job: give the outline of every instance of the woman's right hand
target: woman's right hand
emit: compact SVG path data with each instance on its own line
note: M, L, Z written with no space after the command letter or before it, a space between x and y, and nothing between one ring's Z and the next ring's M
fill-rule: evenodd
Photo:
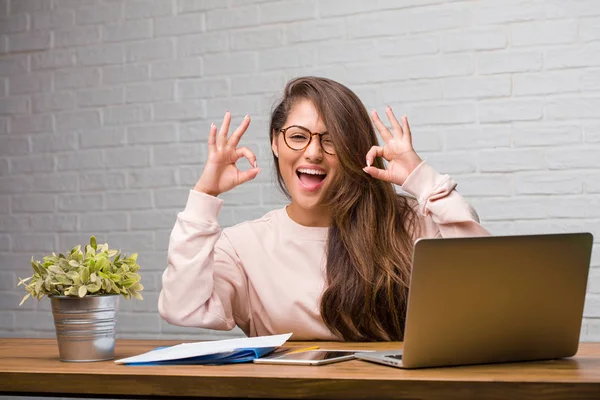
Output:
M247 129L250 123L250 118L247 114L242 122L229 138L227 138L231 117L230 113L226 112L218 134L216 124L211 124L208 142L208 156L203 173L193 189L213 196L215 196L228 191L239 185L251 180L255 178L260 171L257 166L256 157L252 151L246 147L236 148L242 136ZM246 158L253 167L246 171L241 171L237 168L236 163L242 157Z

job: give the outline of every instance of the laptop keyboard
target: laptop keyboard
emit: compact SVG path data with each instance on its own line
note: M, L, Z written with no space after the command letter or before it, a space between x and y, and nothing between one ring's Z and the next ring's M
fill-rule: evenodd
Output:
M384 356L387 357L400 360L402 359L402 355L400 354L392 354Z

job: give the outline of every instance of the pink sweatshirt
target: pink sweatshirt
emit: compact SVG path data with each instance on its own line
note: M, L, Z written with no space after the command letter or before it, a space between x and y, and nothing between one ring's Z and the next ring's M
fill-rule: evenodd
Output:
M291 220L284 208L271 211L259 219L246 222L221 230L217 221L218 213L223 203L221 199L191 190L185 210L179 214L170 238L168 254L168 266L163 275L158 307L161 317L171 324L231 331L237 324L248 336L266 335L293 332L292 340L341 340L330 332L320 316L320 298L326 282L326 267L325 250L328 228L302 226ZM440 175L424 161L406 179L403 189L418 199L422 227L421 237L451 237L485 235L489 234L478 222L477 214L455 189L456 184L448 175Z

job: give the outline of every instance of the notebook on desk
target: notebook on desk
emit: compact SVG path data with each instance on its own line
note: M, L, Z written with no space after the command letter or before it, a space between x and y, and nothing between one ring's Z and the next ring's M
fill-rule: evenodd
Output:
M590 233L532 235L437 239L420 239L415 246L406 320L403 350L355 354L357 358L403 368L417 368L552 359L574 356L578 348L593 239Z

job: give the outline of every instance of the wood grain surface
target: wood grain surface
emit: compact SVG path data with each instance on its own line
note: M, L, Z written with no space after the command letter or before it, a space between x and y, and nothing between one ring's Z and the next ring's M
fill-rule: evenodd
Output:
M399 398L422 399L473 398L505 399L509 398L550 399L600 399L600 343L582 343L575 358L534 362L406 370L356 360L321 366L300 366L262 365L249 363L220 366L134 366L115 365L112 361L85 363L68 363L59 361L57 345L55 339L0 339L0 395L93 396L145 398L149 397L260 398L384 399ZM319 345L321 349L351 349L380 350L401 348L403 343L288 342L285 346L298 348ZM182 341L130 340L117 340L116 359L139 354L160 346L178 344Z

